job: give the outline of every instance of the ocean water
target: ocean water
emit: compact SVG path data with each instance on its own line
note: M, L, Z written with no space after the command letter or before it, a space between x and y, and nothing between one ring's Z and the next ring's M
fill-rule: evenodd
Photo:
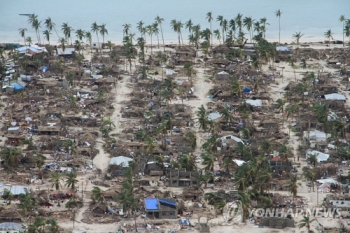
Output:
M196 24L200 24L202 29L211 27L206 18L206 13L211 11L215 19L212 23L212 29L220 29L219 23L215 20L217 16L221 15L228 20L232 19L239 13L257 20L266 16L268 24L266 38L270 40L278 41L278 19L275 15L275 11L280 9L282 13L281 18L281 42L292 40L292 34L301 31L304 35L300 41L311 41L324 40L324 32L331 29L334 34L334 39L342 40L342 25L339 21L340 14L350 19L350 0L295 0L291 1L279 0L247 0L243 1L231 0L133 0L126 1L116 0L62 0L58 1L48 0L0 0L0 41L13 42L23 42L18 32L19 28L27 28L27 36L31 36L33 41L36 42L35 32L27 22L27 17L18 15L34 13L38 15L39 20L43 21L50 16L55 23L59 35L63 36L61 25L66 22L74 29L90 30L91 24L95 21L99 24L106 23L106 27L109 33L105 37L105 41L121 41L123 36L123 24L127 23L132 25L131 30L137 37L141 36L135 26L141 19L147 25L152 24L157 14L164 19L163 26L164 40L169 41L177 41L177 35L171 30L170 23L172 19L180 20L183 24L190 19ZM53 31L50 40L57 43L58 38ZM184 27L182 31L184 40L188 38L188 32ZM42 21L41 31L46 30Z

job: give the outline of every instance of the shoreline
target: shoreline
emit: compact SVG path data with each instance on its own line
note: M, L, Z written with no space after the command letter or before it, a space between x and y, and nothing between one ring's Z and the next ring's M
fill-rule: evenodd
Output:
M325 40L326 42L326 39L321 37L317 37L315 38L307 38L303 40L301 37L299 44L300 45L307 44L311 45L316 44L322 44L326 45ZM297 45L294 39L281 38L281 43L282 45L286 44L291 46L296 45ZM0 44L11 44L11 43L23 45L23 40L1 40L0 38ZM164 40L164 44L168 45L171 44L177 45L179 40L175 40L171 39L172 40ZM119 40L107 40L106 38L105 42L110 41L114 44L117 45L121 45L124 43L123 42ZM277 40L274 38L269 39L268 37L267 41L271 43L278 43L278 37ZM218 46L223 44L216 40L213 40L213 44L214 46ZM158 41L153 39L152 42L152 46L158 46ZM146 46L150 46L151 44L149 38L146 38ZM60 43L52 41L50 41L50 45L60 45ZM183 40L183 45L187 45L189 44L189 40ZM163 43L160 38L159 44L161 48L163 44ZM350 43L345 37L345 44ZM82 44L88 45L89 44L82 40ZM33 45L37 44L37 43L34 39L33 41ZM47 45L48 43L49 42L45 41L44 45ZM332 44L333 46L336 45L341 45L342 47L342 44ZM251 43L248 38L247 44ZM93 43L96 43L98 41L93 40ZM334 41L340 41L338 40L331 40ZM67 45L70 46L69 42ZM74 45L74 41L73 39L73 43ZM254 43L254 41L251 42Z

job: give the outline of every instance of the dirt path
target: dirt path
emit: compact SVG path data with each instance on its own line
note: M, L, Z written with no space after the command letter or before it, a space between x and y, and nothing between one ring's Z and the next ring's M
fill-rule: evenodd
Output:
M113 114L110 117L113 122L115 125L114 129L110 132L110 135L117 134L121 133L122 129L122 119L121 114L120 112L123 105L121 102L122 101L127 99L127 94L131 93L131 89L127 87L127 78L124 77L124 79L117 83L116 87L112 90L111 94L115 97L112 104L114 108ZM100 132L99 135L97 139L96 147L99 151L99 152L95 157L93 161L94 165L98 168L103 172L107 171L109 160L109 154L104 152L103 145L103 140L102 135Z

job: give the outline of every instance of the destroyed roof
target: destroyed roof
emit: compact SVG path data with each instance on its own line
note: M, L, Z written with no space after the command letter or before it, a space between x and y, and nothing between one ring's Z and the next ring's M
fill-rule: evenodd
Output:
M65 48L63 51L61 48L57 48L57 55L61 56L66 55L72 55L75 51L75 49L73 48Z
M258 99L254 100L248 99L250 100L246 100L245 102L250 105L255 107L259 107L262 106L262 100Z
M337 93L334 93L330 94L324 95L326 100L346 100L346 97L343 95Z
M24 232L26 229L24 225L19 223L11 222L2 222L4 223L0 223L0 230L11 231L15 231Z
M11 195L17 195L29 193L29 189L27 187L23 186L12 186L9 191L13 194Z
M311 155L316 155L317 159L318 162L327 161L330 156L329 154L323 153L319 151L312 150L308 150L306 153L306 158L307 158Z
M38 126L38 131L41 132L46 132L44 131L51 132L58 132L60 131L60 127L48 126Z
M110 159L110 163L108 164L113 165L118 165L124 167L129 167L129 162L132 161L133 161L133 159L128 157L122 156L117 156L119 157L114 157Z

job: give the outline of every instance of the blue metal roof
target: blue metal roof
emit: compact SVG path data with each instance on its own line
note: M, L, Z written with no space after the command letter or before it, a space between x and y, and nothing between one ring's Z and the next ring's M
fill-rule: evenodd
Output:
M172 201L164 199L159 199L159 203L163 205L166 205L171 207L176 208L176 202L174 201Z
M145 209L148 210L159 210L159 206L158 199L154 198L146 198L144 199L145 205Z

